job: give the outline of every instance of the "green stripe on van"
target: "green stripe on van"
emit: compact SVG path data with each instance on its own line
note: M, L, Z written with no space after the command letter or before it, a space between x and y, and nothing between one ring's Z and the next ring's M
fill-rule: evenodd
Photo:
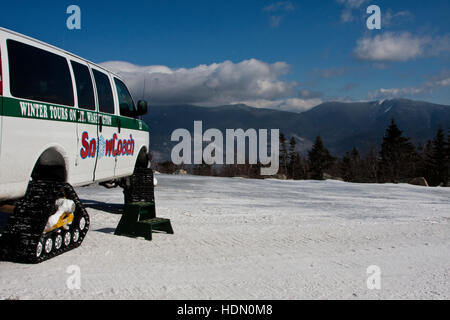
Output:
M91 111L63 106L36 102L20 99L5 97L3 97L3 108L0 108L0 114L7 117L13 117L35 119L53 121L67 122L87 124L91 124L95 125L99 123L101 117L103 121L103 126L114 127L118 127L120 120L120 127L124 129L143 131L148 131L149 129L145 122L140 120L103 113L99 113Z

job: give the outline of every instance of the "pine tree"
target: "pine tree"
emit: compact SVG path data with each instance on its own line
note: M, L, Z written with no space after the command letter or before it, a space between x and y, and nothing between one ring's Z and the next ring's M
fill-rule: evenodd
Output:
M448 177L450 177L450 129L449 129L447 141L447 156L448 172ZM448 182L449 184L450 182L450 181Z
M215 175L215 171L213 166L212 165L208 165L204 160L202 160L202 164L196 165L195 165L193 169L193 173L194 175L205 176L211 176Z
M287 173L288 178L294 179L295 173L297 169L298 163L298 159L299 155L295 152L296 146L296 141L294 137L291 137L289 144L289 153L288 158L289 156L288 163L288 175Z
M385 134L380 155L381 158L380 163L380 176L383 182L399 182L403 179L413 177L416 173L411 171L411 166L416 159L416 153L414 145L410 142L409 138L403 137L403 132L398 128L393 118L392 121Z
M324 172L333 165L334 159L324 145L322 140L320 136L318 136L314 145L312 149L309 153L309 162L310 168L311 178L315 180L324 180Z
M441 184L448 187L449 175L449 169L450 169L448 153L448 141L446 141L444 130L440 127L437 132L436 136L429 147L428 153L426 157L426 164L425 164L430 185L436 186Z
M341 162L340 167L341 174L344 180L348 182L360 182L361 178L361 161L360 154L357 148L354 148L351 153L347 152Z
M362 182L371 183L375 183L379 182L379 165L378 152L375 148L371 148L365 155L362 161L362 167L361 165L362 173Z
M285 135L282 133L280 133L280 174L284 174L287 176L288 156L288 154L286 142L287 141Z
M448 187L450 183L450 128L448 131L446 147L446 152L447 170L447 183L444 183L444 185Z

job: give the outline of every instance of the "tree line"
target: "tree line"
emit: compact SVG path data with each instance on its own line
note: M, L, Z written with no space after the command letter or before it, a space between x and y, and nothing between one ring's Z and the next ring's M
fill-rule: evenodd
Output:
M341 158L334 158L325 146L319 135L316 140L306 159L302 158L295 150L295 139L291 139L289 143L289 151L285 152L281 159L289 158L282 169L290 179L309 179L322 180L329 176L339 178L347 182L364 183L393 183L408 182L417 177L424 177L430 186L448 186L450 175L450 132L446 135L442 127L439 128L435 138L424 145L415 146L409 138L405 137L394 121L392 120L383 138L380 151L372 149L362 155L356 147ZM281 147L281 152L287 148Z
M347 182L362 183L399 183L408 182L417 177L424 177L430 186L449 186L450 174L450 131L446 133L442 127L439 128L435 137L424 145L415 146L409 137L405 137L393 119L387 129L383 138L380 150L372 149L363 154L355 147L341 158L332 156L319 135L310 151L304 156L296 151L297 143L293 136L288 140L284 134L280 133L280 167L277 178L297 180L310 180L339 179ZM188 173L196 175L231 177L266 178L260 176L261 165L235 165L213 166L205 164L193 166L176 166L169 162L157 164L156 170L165 173L173 173L180 170L184 170Z

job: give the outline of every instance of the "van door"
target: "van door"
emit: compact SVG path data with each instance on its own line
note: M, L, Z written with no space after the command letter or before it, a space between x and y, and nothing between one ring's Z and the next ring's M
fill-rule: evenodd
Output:
M74 77L77 96L77 104L78 108L77 115L77 150L73 180L75 184L81 183L85 183L94 181L94 175L97 158L91 149L91 144L97 140L98 136L97 120L98 118L94 89L91 72L88 66L84 61L71 61L71 65Z
M97 157L97 161L95 171L95 181L104 181L113 180L115 176L116 157L115 148L118 138L117 132L118 127L117 118L115 115L116 110L112 88L111 80L108 74L98 68L91 66L97 94L98 106L98 117L97 121L98 125L98 143L96 155Z
M133 100L125 84L119 79L114 77L114 85L117 102L119 109L120 118L119 119L120 124L118 138L119 136L118 154L118 158L116 168L116 176L127 176L132 174L134 170L139 150L135 149L139 147L136 144L139 132L140 121L134 117L135 105Z

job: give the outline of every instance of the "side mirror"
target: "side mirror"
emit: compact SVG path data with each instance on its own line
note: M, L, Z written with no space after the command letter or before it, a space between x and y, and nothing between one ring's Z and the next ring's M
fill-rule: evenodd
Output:
M136 114L138 116L142 116L147 114L148 112L148 105L146 101L142 100L140 100L139 102L138 100Z

